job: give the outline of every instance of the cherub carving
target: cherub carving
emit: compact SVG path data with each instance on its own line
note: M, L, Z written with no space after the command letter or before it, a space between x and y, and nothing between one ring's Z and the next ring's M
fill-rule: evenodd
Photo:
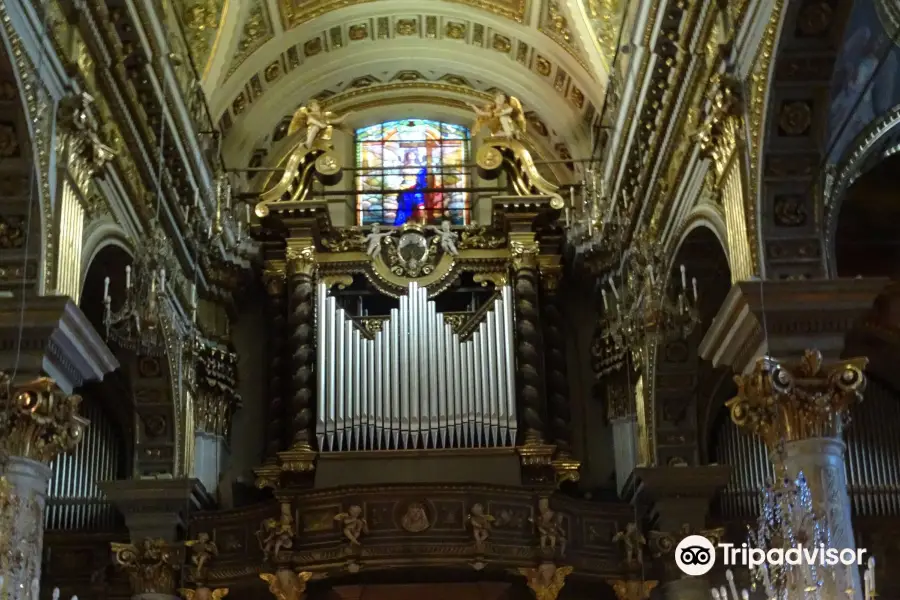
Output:
M521 104L517 98L499 92L494 95L493 101L481 107L472 104L468 104L474 111L477 117L476 121L473 127L473 133L476 133L486 126L491 132L492 137L518 140L522 138L526 130L526 121Z
M334 126L340 125L348 115L339 116L332 112L323 109L317 100L310 100L307 106L300 107L294 114L288 128L288 136L305 127L306 131L305 145L308 150L312 149L314 144L320 141L331 142Z
M541 564L536 568L518 568L519 573L526 577L528 587L533 591L537 600L556 600L565 583L565 578L574 571L573 567L569 566L557 567L554 563L547 562Z
M343 529L343 534L349 541L353 545L361 545L360 536L368 533L368 527L366 519L362 515L362 508L357 505L351 505L347 513L341 513L335 516L334 519L341 522Z
M195 590L184 588L180 588L178 591L181 596L187 600L219 600L228 595L229 589L227 588L223 588L211 589L206 587L202 587Z
M564 516L554 511L549 507L549 498L540 498L538 505L538 515L536 519L532 520L540 537L540 547L543 552L548 553L555 553L559 549L560 556L565 556L566 538L563 526L563 520Z
M193 565L193 575L195 581L199 581L205 577L208 564L211 560L218 556L218 549L216 543L212 541L207 533L203 532L198 534L197 539L185 541L185 545L191 549L191 561Z
M628 523L623 531L616 533L611 542L620 543L624 546L625 562L628 565L643 565L643 548L646 544L646 540L637 527L636 523Z
M280 569L275 573L260 573L260 578L268 583L270 593L272 593L276 600L300 600L305 592L307 583L313 577L313 573L305 571L298 574L288 569Z
M482 504L476 503L471 507L468 521L471 526L476 549L482 549L490 534L491 525L495 520L493 516L485 513Z
M374 259L380 251L382 242L385 238L390 236L392 232L382 232L378 223L374 223L372 226L372 231L364 237L367 242L366 253L370 258Z
M257 537L260 543L260 547L263 551L265 560L276 559L281 550L291 548L293 543L294 530L293 525L293 519L289 502L281 504L281 516L277 519L268 519L263 522L259 531L257 531Z
M427 229L435 232L440 240L440 245L443 251L452 256L457 256L458 254L456 243L458 239L458 235L451 230L451 222L448 220L443 220L440 227L432 226L428 226Z

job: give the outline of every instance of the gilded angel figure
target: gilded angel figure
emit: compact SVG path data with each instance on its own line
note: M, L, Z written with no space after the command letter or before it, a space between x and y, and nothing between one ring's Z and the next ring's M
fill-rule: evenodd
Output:
M474 134L486 127L490 130L492 137L518 140L522 138L526 130L526 121L521 103L517 98L498 92L491 102L481 107L473 104L468 105L474 110L477 117L473 129Z
M331 142L334 127L341 124L347 115L338 116L331 111L325 110L317 100L310 100L307 106L300 107L294 114L288 128L288 135L292 135L295 131L305 128L306 132L305 145L308 150L313 148L314 143L321 141L326 142Z
M361 545L360 536L368 532L368 527L366 519L362 515L362 508L358 505L351 505L347 513L341 513L335 516L334 519L341 522L343 534L352 545Z

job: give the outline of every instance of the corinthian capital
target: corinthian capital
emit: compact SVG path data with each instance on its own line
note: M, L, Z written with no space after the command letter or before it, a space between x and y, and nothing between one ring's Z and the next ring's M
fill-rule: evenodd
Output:
M316 255L314 246L294 246L289 243L286 253L287 271L289 275L300 274L311 275L315 272L316 266Z
M767 356L759 358L750 374L736 376L735 381L738 387L738 396L727 402L733 421L739 426L761 436L772 449L782 441L793 441L818 437L839 437L846 424L850 407L862 401L866 383L864 372L869 360L864 357L825 363L820 352L816 350L807 350L801 359L793 361L780 361Z
M138 544L111 543L111 548L113 553L114 563L128 574L133 593L137 595L148 593L166 594L172 595L175 590L176 578L176 573L180 568L183 548L171 546L161 539L146 539Z
M0 372L0 443L0 454L21 457L49 464L59 453L68 452L80 442L89 421L78 415L78 409L81 402L81 396L65 394L51 378L43 377L21 384L13 384L8 374Z

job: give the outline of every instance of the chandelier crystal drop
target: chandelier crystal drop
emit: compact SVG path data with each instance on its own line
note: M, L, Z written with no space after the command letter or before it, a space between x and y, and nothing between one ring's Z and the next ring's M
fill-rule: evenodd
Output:
M845 594L848 600L872 600L877 597L874 572L875 560L870 556L864 576L863 598L856 597L852 583L854 565L809 564L804 559L797 564L784 560L771 562L767 560L761 565L750 569L750 590L737 588L731 568L726 571L727 586L713 587L711 593L713 600L749 600L751 594L763 594L767 600L841 600ZM800 547L810 550L832 548L832 539L825 518L814 509L811 490L802 471L794 480L784 475L762 491L760 509L755 529L748 528L748 547L761 550L768 556L773 549L783 555L788 550ZM827 590L839 590L837 598L832 598ZM784 473L783 464L779 469Z
M104 283L104 323L107 339L140 356L158 357L166 353L163 304L166 284L166 268L169 244L161 228L155 221L151 224L150 235L137 248L133 264L125 267L125 298L119 310L113 310L111 297L109 292L110 278L106 277Z
M613 256L623 242L627 223L626 215L628 211L625 203L616 203L607 195L604 181L598 166L592 165L585 170L585 176L580 186L571 186L568 202L564 210L566 234L568 243L580 253L593 256L599 254L601 258Z

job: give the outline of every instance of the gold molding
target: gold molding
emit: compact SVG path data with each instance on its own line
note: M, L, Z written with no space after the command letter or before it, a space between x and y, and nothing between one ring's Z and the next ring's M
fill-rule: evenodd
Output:
M369 3L376 0L279 0L278 5L283 28L287 31L334 11L345 8ZM521 24L525 21L527 0L448 0L451 2L476 8Z

